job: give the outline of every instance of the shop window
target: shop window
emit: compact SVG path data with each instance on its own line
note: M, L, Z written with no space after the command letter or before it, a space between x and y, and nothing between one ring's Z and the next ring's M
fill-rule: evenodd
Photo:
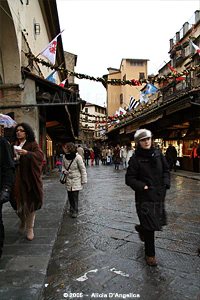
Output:
M52 156L53 156L53 152L52 141L49 135L47 133L46 135L46 147L47 151L46 149L47 153L46 152L47 156L47 157Z

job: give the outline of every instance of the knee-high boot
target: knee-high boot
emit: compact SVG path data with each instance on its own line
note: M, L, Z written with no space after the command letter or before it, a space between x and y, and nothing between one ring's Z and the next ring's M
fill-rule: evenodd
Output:
M34 237L34 234L33 230L35 217L35 212L30 213L28 216L27 214L26 221L26 236L29 241L32 241Z
M24 216L23 212L16 212L16 213L18 216L21 222L20 226L18 230L19 233L23 232L26 228L26 223L25 214Z

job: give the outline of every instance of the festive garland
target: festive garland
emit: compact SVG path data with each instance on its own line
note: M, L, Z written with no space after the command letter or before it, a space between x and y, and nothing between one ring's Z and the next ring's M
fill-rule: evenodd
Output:
M24 51L25 56L31 60L41 64L53 70L60 71L64 72L66 75L78 77L76 78L81 79L87 79L93 81L100 82L104 84L119 85L127 85L136 86L140 85L144 83L147 83L151 80L147 79L143 79L135 80L136 79L129 80L111 79L109 80L102 77L95 77L83 74L77 73L73 71L70 71L62 67L54 65L46 61L35 56L31 53L25 53ZM168 79L172 79L187 75L196 70L200 68L200 65L196 65L186 70L183 70L182 72L170 75L166 75L159 77L156 79L151 79L152 84L153 83L157 83L159 84L163 82L168 81Z
M178 42L178 43L173 45L171 51L175 51L181 49L183 46L183 48L187 46L189 43L189 41L184 40L180 42Z

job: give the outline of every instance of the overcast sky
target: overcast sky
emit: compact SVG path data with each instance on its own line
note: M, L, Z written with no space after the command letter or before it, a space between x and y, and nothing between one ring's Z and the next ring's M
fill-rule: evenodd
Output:
M177 1L173 0L167 1L160 0L155 1L131 0L127 1L123 0L98 0L81 1L75 0L57 0L57 4L61 30L65 29L62 34L62 38L64 50L77 55L77 65L75 68L75 72L96 77L101 77L108 73L107 68L111 67L119 69L122 58L143 59L149 59L148 66L148 74L156 74L165 61L169 60L169 40L175 36L176 32L180 30L185 22L192 24L194 12L200 8L200 0ZM100 82L94 82L84 79L80 80L76 78L75 82L79 84L80 94L81 98L89 102L103 106L106 101L106 90Z

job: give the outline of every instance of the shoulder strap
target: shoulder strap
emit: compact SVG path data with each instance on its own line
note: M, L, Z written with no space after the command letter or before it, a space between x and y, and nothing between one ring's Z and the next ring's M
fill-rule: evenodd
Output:
M67 171L68 171L74 159L72 159L67 169Z

